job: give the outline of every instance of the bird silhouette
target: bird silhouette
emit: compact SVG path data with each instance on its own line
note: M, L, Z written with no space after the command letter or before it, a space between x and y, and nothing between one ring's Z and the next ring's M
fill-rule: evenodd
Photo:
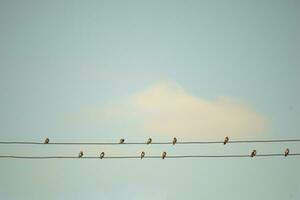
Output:
M46 138L44 141L44 144L48 144L50 140L48 139L50 138Z
M167 154L168 153L164 152L162 154L162 159L166 159L165 158Z
M152 140L150 137L147 141L147 144L149 144L153 141Z
M228 143L229 139L230 138L226 136L224 140L224 145L226 145Z
M289 155L290 150L287 148L284 153L285 157Z
M177 138L175 137L174 137L172 143L174 146L177 142Z
M251 157L255 157L257 153L256 149L255 151L254 149L251 154Z
M103 159L105 154L103 151L100 155L100 159Z
M123 137L122 139L120 139L119 143L122 144L126 141L125 140Z
M80 151L78 155L79 158L83 157L84 154L83 151Z
M141 159L143 159L145 155L145 152L141 152Z

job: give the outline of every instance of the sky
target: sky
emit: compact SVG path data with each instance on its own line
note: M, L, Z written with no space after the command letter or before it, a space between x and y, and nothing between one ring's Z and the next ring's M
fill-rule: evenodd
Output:
M121 137L129 141L145 141L150 137L155 141L171 141L174 136L180 141L223 140L226 135L232 140L247 139L300 139L300 117L300 20L300 2L295 0L253 0L161 1L92 1L43 1L0 0L0 141L34 141L41 142L48 136L52 142L69 141L80 142L98 141L117 142ZM98 160L23 160L0 159L0 199L13 200L117 199L132 200L178 200L183 199L242 200L296 200L300 199L300 157L258 158L220 159L192 158L188 159ZM167 151L169 155L248 154L255 148L258 153L282 153L285 148L290 148L292 153L300 153L299 143L253 144L151 146L36 146L0 145L0 155L33 155L40 156L55 155L76 156L81 149L87 156L96 156L103 151L112 156L125 155L139 155L142 150L148 155L161 155L161 151Z

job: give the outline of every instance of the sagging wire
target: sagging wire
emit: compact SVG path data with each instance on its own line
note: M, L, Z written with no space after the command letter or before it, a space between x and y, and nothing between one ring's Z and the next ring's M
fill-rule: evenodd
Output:
M104 153L102 158L101 154L99 158L99 156L83 156L83 154L80 158L80 155L76 156L27 156L7 155L0 155L0 159L160 159L164 160L168 158L168 159L191 158L241 158L254 157L254 156L247 154L243 154L223 155L168 155L167 157L167 152L163 152L161 156L146 156L142 154L138 156L105 156L104 158ZM278 154L256 154L255 157L286 157L285 154L280 153ZM291 153L287 155L290 156L300 156L300 153L295 153L291 154Z
M175 137L169 142L153 142L152 138L147 138L149 139L145 142L126 142L125 138L121 138L118 142L50 142L50 138L46 138L43 142L23 141L0 141L0 144L7 145L40 145L44 144L51 145L144 145L142 144L151 145L169 145L167 144L175 145L179 144L183 145L200 144L223 144L225 145L231 143L231 144L242 143L279 143L296 142L300 142L300 139L289 139L267 140L230 140L228 136L227 135L223 141L180 141Z

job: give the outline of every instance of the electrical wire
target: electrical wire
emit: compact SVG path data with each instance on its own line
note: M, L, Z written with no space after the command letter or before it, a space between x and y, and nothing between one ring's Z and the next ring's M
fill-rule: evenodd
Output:
M146 143L148 142L126 142L122 143L114 142L50 142L46 144L43 142L22 141L0 141L0 144L7 145L146 145L170 145L174 143L172 142L153 142L149 144ZM280 139L276 140L230 140L226 143L233 143L231 144L240 143L277 143L296 142L300 142L300 139ZM223 141L180 141L176 142L176 145L181 145L200 144L222 144L225 142Z
M26 156L6 155L0 155L0 159L99 159L100 161L100 157L92 156L84 156L80 158L76 156ZM190 158L247 158L251 157L251 155L241 154L238 154L234 155L174 155L166 156L166 159L171 159ZM103 159L141 159L141 157L139 156L105 156L107 157L103 157ZM254 157L285 157L284 154L259 154ZM146 156L142 158L145 159L160 159L163 157L159 156ZM293 156L300 156L300 153L292 153L294 154L289 154L288 157Z

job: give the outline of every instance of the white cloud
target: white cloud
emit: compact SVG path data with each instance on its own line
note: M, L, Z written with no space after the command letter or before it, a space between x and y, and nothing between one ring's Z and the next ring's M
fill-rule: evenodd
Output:
M142 124L144 131L154 134L183 137L219 138L227 135L237 137L262 133L266 128L266 118L252 109L248 106L239 103L228 97L220 97L214 100L207 100L200 97L189 94L179 85L172 83L160 83L143 91L131 96L122 102L118 102L111 105L107 110L111 117L115 120L122 120L135 119Z

